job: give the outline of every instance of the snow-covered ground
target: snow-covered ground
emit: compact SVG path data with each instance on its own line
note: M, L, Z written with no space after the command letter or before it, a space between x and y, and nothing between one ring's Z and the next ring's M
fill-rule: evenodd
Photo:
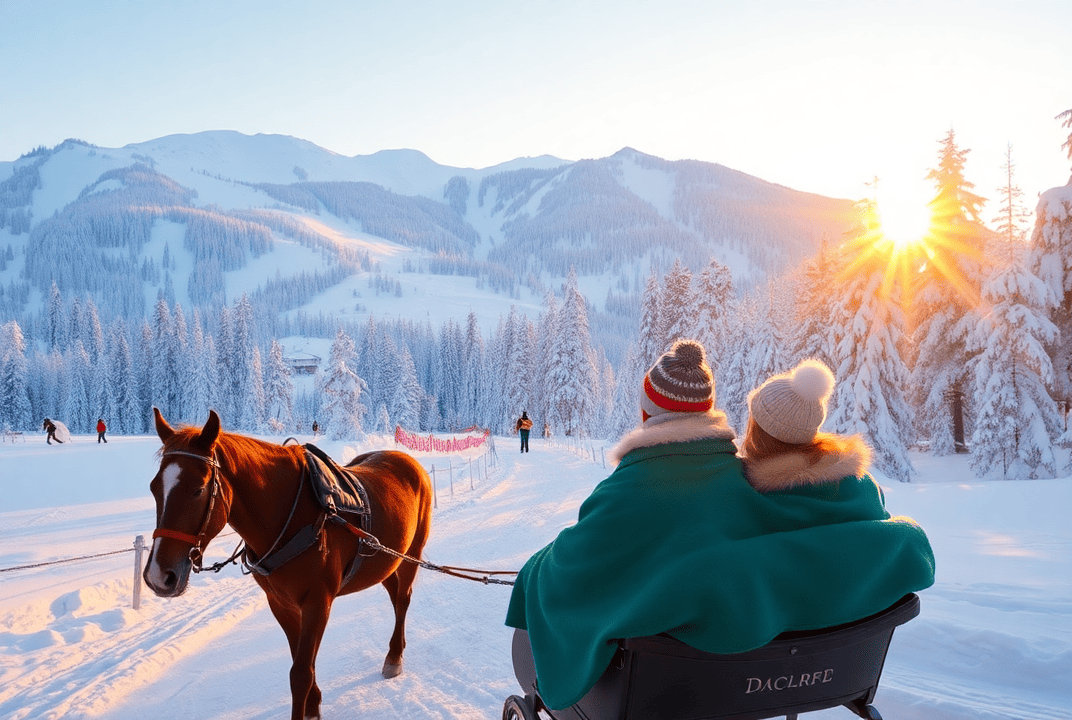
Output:
M289 652L257 586L232 566L219 575L195 575L185 596L167 601L143 591L140 611L131 609L134 536L151 534L155 516L147 485L157 468L155 437L110 437L107 446L81 435L70 445L48 447L40 433L20 442L0 442L0 569L111 552L99 558L0 573L0 718L217 719L280 718L289 715ZM907 720L1067 719L1072 713L1072 478L1021 483L977 482L961 457L937 459L914 455L921 475L913 485L882 481L891 513L916 517L928 531L939 563L936 586L922 593L922 616L896 631L876 703L886 717ZM386 592L376 589L337 600L317 664L325 718L499 718L504 697L517 692L509 657L510 630L502 625L510 590L421 571L409 616L405 675L389 681L379 676L391 628L391 611ZM427 556L432 562L512 570L575 518L579 503L608 471L601 466L601 442L593 454L533 439L531 454L518 455L514 438L498 438L498 464L484 472L484 459L474 457L470 479L468 458L420 455L426 467L436 466L438 506ZM336 459L345 460L368 448L393 445L384 437L365 444L319 441ZM226 557L238 538L218 538L210 548L210 560ZM849 718L848 711L834 708L807 718ZM454 495L450 494L447 461L453 465Z

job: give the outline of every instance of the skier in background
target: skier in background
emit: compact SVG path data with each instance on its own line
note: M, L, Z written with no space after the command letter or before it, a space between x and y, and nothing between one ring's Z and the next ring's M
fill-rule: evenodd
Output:
M108 441L105 436L107 428L102 418L98 418L96 429L98 433L98 444L103 441L106 445Z
M56 426L49 418L45 418L43 422L42 429L47 431L46 443L51 445L54 438L58 444L62 444L62 441L56 438Z

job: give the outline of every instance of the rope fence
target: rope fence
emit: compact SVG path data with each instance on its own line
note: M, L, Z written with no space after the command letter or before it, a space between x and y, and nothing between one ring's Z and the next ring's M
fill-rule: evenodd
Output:
M143 535L137 535L132 547L124 549L35 563L4 568L0 568L0 573L14 572L73 563L119 555L131 552L135 553L134 564L132 606L135 610L140 609L140 603L142 583L142 572L144 568L144 552L150 548L145 544ZM216 536L220 538L236 535L234 531Z

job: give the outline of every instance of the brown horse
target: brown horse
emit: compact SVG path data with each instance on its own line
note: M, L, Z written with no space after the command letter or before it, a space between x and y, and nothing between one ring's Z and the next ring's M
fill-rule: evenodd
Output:
M404 623L418 566L381 551L359 559L359 537L344 524L325 522L326 515L304 475L305 453L301 447L276 445L220 430L219 416L212 410L204 427L172 428L154 407L156 429L162 443L160 468L150 485L157 507L157 530L143 579L158 596L175 597L185 592L191 569L198 570L206 544L229 523L247 544L244 562L255 570L253 577L266 594L270 609L287 636L293 660L290 676L293 720L320 717L321 692L315 679L315 661L334 598L382 583L387 590L395 609L395 624L382 672L385 677L400 675L405 644ZM357 474L366 491L372 521L368 531L385 547L418 559L430 531L432 491L427 473L411 456L391 450L357 456L347 467ZM304 532L311 544L264 575L258 565Z

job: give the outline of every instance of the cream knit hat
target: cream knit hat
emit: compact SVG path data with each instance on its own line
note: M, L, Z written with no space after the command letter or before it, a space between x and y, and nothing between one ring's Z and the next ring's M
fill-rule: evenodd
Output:
M760 427L775 439L792 444L810 443L815 437L826 416L826 404L834 385L834 376L827 366L819 360L810 359L802 362L788 373L772 377L749 395L748 402L751 416Z

